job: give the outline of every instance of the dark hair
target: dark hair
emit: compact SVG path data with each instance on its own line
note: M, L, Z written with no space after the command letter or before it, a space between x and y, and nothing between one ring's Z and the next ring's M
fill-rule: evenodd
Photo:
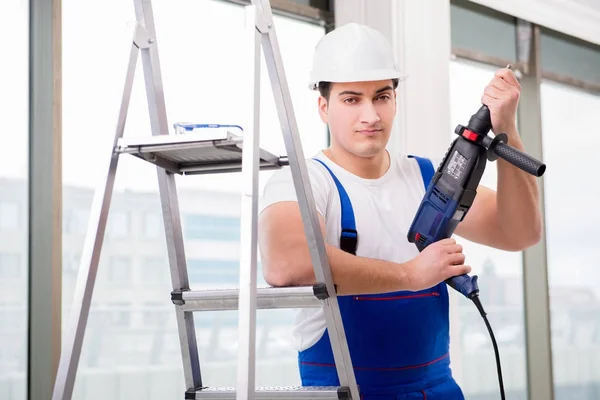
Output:
M318 87L321 96L323 96L328 102L331 91L331 86L332 86L331 82L319 82ZM398 80L397 78L392 80L394 89L396 89L397 88L399 83L399 78Z

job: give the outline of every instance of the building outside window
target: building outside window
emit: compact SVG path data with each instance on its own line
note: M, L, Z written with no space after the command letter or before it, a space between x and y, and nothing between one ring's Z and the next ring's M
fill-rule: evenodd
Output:
M29 1L24 0L0 1L0 35L2 39L0 71L0 144L1 153L0 160L0 399L23 400L27 399L28 371L27 358L29 277L28 268L29 256L28 250L29 222L28 218L29 200L29 126L30 122L29 107L29 95L30 91L29 78Z

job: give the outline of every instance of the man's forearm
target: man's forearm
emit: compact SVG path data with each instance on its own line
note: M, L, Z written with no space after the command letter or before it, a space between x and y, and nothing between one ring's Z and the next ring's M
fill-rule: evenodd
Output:
M337 293L342 295L357 294L368 294L385 293L407 289L409 284L408 277L408 270L409 266L407 263L401 264L375 259L355 256L330 245L326 245L327 252L330 266L332 272L333 280L337 286Z
M416 257L404 263L397 263L352 255L335 247L326 244L326 251L334 283L337 287L337 295L375 294L402 291L417 291L430 288L449 278L470 272L471 267L464 265L465 258L462 252L462 246L456 243L455 239L444 239L431 244ZM296 265L288 265L279 271L287 271L286 278L272 285L277 286L287 286L312 285L316 282L313 268L308 256L298 258L305 261L296 261Z
M521 170L499 157L497 163L498 173L497 194L499 223L503 232L520 247L527 247L536 243L541 235L542 225L539 203L539 188L535 177ZM506 132L509 138L508 144L524 152L524 146L515 128L514 132Z
M387 293L402 290L408 290L409 284L409 271L410 265L406 263L400 264L382 260L357 256L353 255L326 243L326 252L334 284L337 286L337 295L343 295ZM288 259L295 260L284 268L280 268L276 278L268 282L275 286L285 286L312 285L316 283L314 272L308 251L303 250L303 254Z

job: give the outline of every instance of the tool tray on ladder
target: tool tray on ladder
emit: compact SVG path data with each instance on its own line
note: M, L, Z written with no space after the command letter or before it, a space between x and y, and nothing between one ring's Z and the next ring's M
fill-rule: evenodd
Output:
M143 137L119 138L115 152L131 154L165 169L171 173L188 175L195 174L234 172L241 172L243 137L228 131L208 132L196 131L182 134ZM260 165L261 170L277 169L288 164L288 158L284 156L277 156L263 149L259 149Z

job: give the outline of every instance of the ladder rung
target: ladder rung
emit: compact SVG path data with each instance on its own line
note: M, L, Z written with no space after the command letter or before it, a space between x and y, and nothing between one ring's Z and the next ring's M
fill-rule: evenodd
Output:
M243 139L229 132L191 132L177 135L161 135L137 138L120 138L115 149L115 153L130 154L163 168L175 174L199 174L223 172L237 172L241 171ZM263 149L259 149L260 163L260 169L277 169L289 164L288 158L276 156Z
M335 400L350 399L350 391L344 387L268 387L260 388L256 389L255 400L293 399L297 398L306 399L313 399L317 400L328 399ZM209 388L200 390L186 392L186 399L224 399L235 400L236 396L235 388L217 388L213 389Z
M228 310L238 310L239 289L219 289L217 290L195 290L172 292L172 298L173 302L180 307L182 311L205 311ZM257 288L257 309L292 308L304 308L321 307L323 304L315 294L315 289L311 286L304 286L300 287L275 287Z

